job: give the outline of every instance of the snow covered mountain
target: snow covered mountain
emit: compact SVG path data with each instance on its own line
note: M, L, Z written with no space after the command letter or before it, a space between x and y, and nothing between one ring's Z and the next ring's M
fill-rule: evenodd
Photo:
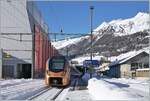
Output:
M108 30L113 32L114 34L119 36L132 34L140 31L144 31L145 29L149 29L149 23L150 23L149 19L149 15L146 13L139 12L135 17L123 20L121 19L114 20L110 22L106 23L108 22L103 22L100 26L95 29L94 31L99 31L101 32L108 31Z
M113 20L109 22L104 22L93 31L93 52L102 54L106 55L107 54L111 55L118 54L136 49L137 50L148 46L149 39L148 41L149 36L148 36L150 31L149 30L149 25L150 23L149 18L149 14L140 12L137 15L131 18L125 19L121 19ZM83 36L85 37L81 37L73 39L66 40L55 42L52 44L58 49L59 49L62 54L66 54L66 48L67 46L69 50L68 50L70 55L79 55L81 54L90 52L90 37L88 36Z

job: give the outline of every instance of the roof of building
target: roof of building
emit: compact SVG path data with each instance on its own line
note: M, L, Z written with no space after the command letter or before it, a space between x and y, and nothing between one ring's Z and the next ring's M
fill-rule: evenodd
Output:
M127 59L128 58L124 58L120 60L113 61L109 66L112 66L120 64L123 60Z
M144 53L149 54L149 50L145 49L147 50L140 50L135 52L131 54L126 57L126 56L125 54L123 59L123 57L120 59L118 59L112 62L109 66L113 66L121 64L127 61L140 54L144 52ZM128 54L127 52L126 54Z

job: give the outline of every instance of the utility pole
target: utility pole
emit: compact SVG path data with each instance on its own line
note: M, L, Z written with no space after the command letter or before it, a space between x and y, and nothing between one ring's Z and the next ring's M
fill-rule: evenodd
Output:
M54 34L55 38L55 43L56 41L56 33Z
M92 59L93 49L92 50L93 46L92 44L93 42L93 34L92 36L93 28L93 24L92 26L93 22L92 19L93 21L93 13L94 7L92 6L90 6L90 24L91 38L91 46L90 53L91 51L90 55L91 65L90 70L91 68L90 73L91 71L90 76L91 79L92 77L93 67L92 63Z
M68 60L69 54L68 56L69 49L68 44L66 50L67 48L66 52L67 58ZM68 36L66 40L68 41Z
M57 41L56 38L57 40L56 36L56 32L54 35L55 39L55 43ZM63 31L62 28L60 32L62 35Z
M61 33L62 35L63 31L61 28Z
M3 53L2 49L1 38L1 14L0 16L0 80L2 77L2 68L3 70L2 65ZM1 2L3 1L0 1L0 12L2 11L1 8L2 10L1 6ZM0 99L1 101L1 97L0 95Z
M34 76L35 64L35 24L34 26L32 36L32 66L31 77L33 80Z
M68 60L68 55L69 49L67 45L66 52L66 57ZM61 29L61 35L63 32L62 27ZM66 39L68 42L68 37Z
M1 13L0 15L0 80L2 77L2 68L3 70L2 65L3 53L2 49L1 40ZM2 89L0 85L0 100L2 101L2 95L1 91ZM1 10L2 8L1 5L2 7L1 2L3 1L0 1L0 12L3 10Z

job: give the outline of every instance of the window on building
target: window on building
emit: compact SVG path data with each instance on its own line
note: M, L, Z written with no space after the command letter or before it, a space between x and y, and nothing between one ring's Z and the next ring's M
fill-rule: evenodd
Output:
M134 70L144 68L149 68L149 64L147 63L131 63L131 70Z
M135 70L138 69L138 63L131 63L131 70Z
M138 63L138 68L143 68L143 67L142 63Z
M144 67L145 68L149 68L149 64L148 63L146 64L145 62Z

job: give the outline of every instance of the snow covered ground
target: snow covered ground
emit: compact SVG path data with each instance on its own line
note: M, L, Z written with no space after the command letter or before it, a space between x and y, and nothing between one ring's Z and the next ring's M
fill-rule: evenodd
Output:
M81 80L81 78L77 78L73 79L73 81L77 80L76 86L73 91L72 87L74 86L74 82L71 82L71 83L70 87L64 90L61 94L62 95L58 95L60 96L55 100L63 101L67 101L65 100L69 101L67 100L74 101L91 101L92 100L87 88L87 83L89 83L85 81L88 81L89 77L89 76L87 73L85 76L84 74L84 78L83 76Z
M79 81L78 84L80 84L80 81L83 80L87 82L88 84L89 85L82 88L84 89L76 89L72 91L70 88L71 86L66 88L58 97L56 100L100 100L145 100L143 101L148 100L149 94L149 79L135 79L117 78L99 77L95 75L94 76L91 80L89 74L86 73ZM0 94L1 100L24 100L36 94L42 90L44 90L46 86L44 83L44 80L40 79L14 79L10 80L0 80Z
M8 80L0 80L0 99L3 100L24 100L40 91L44 89L45 89L46 85L44 84L44 80L40 79L12 79Z
M90 79L90 77L88 73L86 73L82 78L82 80L84 80L88 82L88 84L87 89L71 91L69 91L69 89L64 90L64 91L61 96L58 97L59 100L132 100L141 100L146 101L144 100L149 100L149 80L148 78L144 79L135 79L117 78L99 77L96 75L92 76L94 77Z
M119 79L115 78L91 78L93 79L89 79L88 83L88 87L87 87L90 94L93 100L144 100L144 101L149 99L149 80L130 79L120 78Z
M73 101L91 101L92 100L89 94L87 89L83 90L85 89L81 90L70 91L69 88L65 90L61 93L61 95L55 100L63 101L67 100L68 101L68 100Z
M25 100L35 95L40 92L46 88L47 88L45 84L44 85L44 80L40 79L12 79L8 80L0 80L0 100ZM61 94L56 100L82 100L80 99L85 100L90 100L90 97L87 89L85 90L76 90L72 91L71 92L70 87L73 87L72 86L65 88L65 89ZM43 101L45 97L45 99L46 101L46 98L52 96L56 93L58 89L57 89L54 87L51 91L51 89L48 91L42 94L39 98L40 100L40 97Z

